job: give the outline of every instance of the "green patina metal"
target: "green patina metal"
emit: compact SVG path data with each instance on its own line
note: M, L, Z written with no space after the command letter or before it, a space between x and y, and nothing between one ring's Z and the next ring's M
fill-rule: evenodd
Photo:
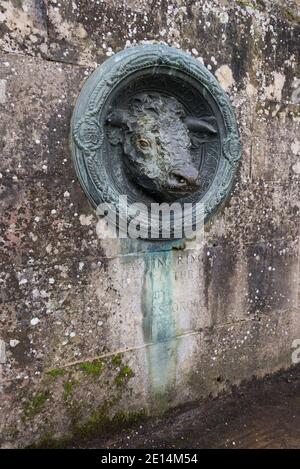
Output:
M171 202L198 191L201 186L201 180L199 176L200 162L194 157L194 153L207 143L217 139L217 133L215 125L215 119L211 116L204 118L187 117L185 108L175 97L166 96L157 92L137 93L129 99L128 109L115 109L109 113L107 121L108 138L112 145L120 145L123 153L124 165L125 172L129 179L142 190L157 200Z
M137 202L148 204L154 201L202 202L204 209L204 215L206 220L219 206L229 193L241 154L241 146L236 122L230 101L213 75L198 61L187 54L162 44L153 44L133 47L116 54L98 67L85 84L77 101L72 120L71 131L71 143L74 162L79 179L87 195L94 206L104 202L119 207L119 195L127 195L127 200L119 210L119 223L122 216L127 224L131 218L129 206ZM139 164L144 156L150 156L151 163ZM193 211L185 212L185 220L191 221ZM159 111L159 105L166 109L165 115ZM198 170L200 180L195 178L195 166ZM160 114L156 124L153 116ZM180 144L172 144L180 139ZM174 112L179 114L174 118Z

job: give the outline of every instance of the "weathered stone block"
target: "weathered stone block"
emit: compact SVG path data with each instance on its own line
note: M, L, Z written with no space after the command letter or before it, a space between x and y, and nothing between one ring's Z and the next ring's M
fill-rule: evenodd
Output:
M5 102L0 104L3 114L1 122L1 144L2 156L1 173L7 173L15 178L29 178L33 181L44 176L50 177L57 175L72 178L70 174L70 167L67 163L69 158L69 134L71 113L78 91L85 77L83 68L79 67L72 68L68 65L31 58L27 58L21 55L5 54L1 53L0 78L5 81Z

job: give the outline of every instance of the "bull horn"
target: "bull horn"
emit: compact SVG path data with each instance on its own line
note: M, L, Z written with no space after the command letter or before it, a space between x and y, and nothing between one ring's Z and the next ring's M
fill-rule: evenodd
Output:
M184 121L190 131L201 131L216 134L217 132L216 128L211 123L215 123L215 119L210 117L204 118L203 119L190 116L187 116L184 120Z
M118 109L114 109L109 112L106 119L106 123L110 124L114 126L119 127L126 125L128 122L129 117L127 112L124 110Z

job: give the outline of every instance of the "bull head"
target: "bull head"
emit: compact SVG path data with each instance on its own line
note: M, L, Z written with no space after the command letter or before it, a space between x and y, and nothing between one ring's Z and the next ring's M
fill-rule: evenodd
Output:
M193 160L191 149L194 142L192 135L206 136L217 133L214 125L215 121L213 118L204 118L186 117L183 106L174 98L161 96L157 93L148 94L144 93L135 97L128 111L117 109L110 112L107 118L107 123L110 129L108 134L111 144L116 145L120 143L123 147L125 169L130 178L139 186L160 199L165 200L174 200L196 191L200 189L199 170Z

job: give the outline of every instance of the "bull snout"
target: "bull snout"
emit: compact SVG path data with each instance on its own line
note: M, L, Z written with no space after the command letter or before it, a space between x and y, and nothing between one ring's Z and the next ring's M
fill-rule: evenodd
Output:
M200 186L199 185L199 174L197 169L193 166L188 166L178 171L176 171L171 174L171 180L177 181L176 182L176 186L184 188L191 188L195 189Z

